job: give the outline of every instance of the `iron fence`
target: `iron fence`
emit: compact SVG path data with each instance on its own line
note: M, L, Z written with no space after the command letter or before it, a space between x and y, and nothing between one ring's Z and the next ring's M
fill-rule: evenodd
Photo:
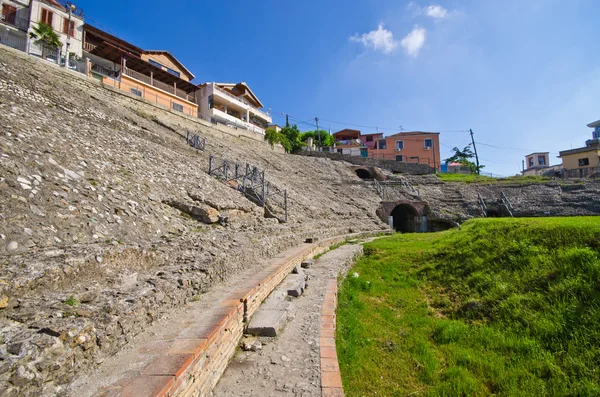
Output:
M288 197L286 189L282 189L266 180L264 171L255 166L248 163L244 165L225 159L220 159L211 155L209 159L209 174L225 182L243 194L249 199L258 205L267 209L273 213L273 206L278 207L283 211L283 219L276 216L280 221L288 222Z
M187 144L198 150L205 151L206 147L206 138L201 138L199 135L191 133L190 131L187 131L186 136L186 144Z
M23 52L26 52L27 48L27 37L21 37L10 34L7 32L4 34L0 34L0 43Z

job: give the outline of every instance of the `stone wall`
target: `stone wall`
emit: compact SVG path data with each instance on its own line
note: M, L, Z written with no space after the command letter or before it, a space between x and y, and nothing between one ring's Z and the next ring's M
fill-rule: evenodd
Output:
M327 158L338 161L345 161L352 164L373 167L377 167L390 170L396 173L401 173L415 175L434 174L434 169L427 165L422 164L406 163L393 160L376 159L372 158L366 158L358 156L353 156L337 153L307 151L303 151L297 154L312 157Z

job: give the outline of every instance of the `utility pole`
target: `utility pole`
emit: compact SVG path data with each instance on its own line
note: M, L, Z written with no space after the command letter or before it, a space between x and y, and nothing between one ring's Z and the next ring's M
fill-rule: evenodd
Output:
M472 129L470 129L470 134L472 139L472 143L474 150L476 160L477 174L479 175L480 173L478 156L476 147L474 139L474 135Z
M66 48L65 63L65 68L69 69L70 48L71 28L71 24L72 12L76 9L75 5L71 3L67 3L69 15L68 21L67 34Z
M317 117L315 117L316 125L319 141L319 148L321 148L321 136L318 124L319 120L319 118Z
M286 118L286 127L289 127L289 115L287 114L285 114Z
M433 138L431 139L432 143L433 156L434 166L434 173L437 174L436 159L436 151L435 140Z

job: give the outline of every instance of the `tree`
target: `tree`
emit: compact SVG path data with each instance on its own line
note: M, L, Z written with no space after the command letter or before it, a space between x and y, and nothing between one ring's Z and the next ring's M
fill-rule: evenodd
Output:
M35 40L35 44L42 46L42 58L45 59L47 50L55 50L60 47L62 47L62 43L59 38L57 34L49 24L43 23L38 23L36 27L35 25L29 35L31 39Z
M458 163L470 169L472 174L478 173L481 169L485 167L484 165L477 166L474 162L469 160L470 159L475 157L475 156L469 145L468 145L461 150L457 147L453 148L454 155L444 160L445 164L454 163Z
M265 139L272 147L276 144L281 144L287 153L297 153L303 148L304 144L300 139L300 132L296 125L290 127L286 126L279 132L272 128L267 129L265 133Z
M335 140L333 136L324 130L318 130L316 131L308 131L301 133L300 138L301 141L306 143L309 138L313 138L313 142L317 145L319 145L319 133L320 137L321 146L326 147L333 146Z

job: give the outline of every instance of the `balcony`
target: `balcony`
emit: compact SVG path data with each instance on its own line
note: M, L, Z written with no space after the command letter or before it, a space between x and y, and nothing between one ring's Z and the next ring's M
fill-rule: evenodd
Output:
M124 70L124 75L125 75L141 82L149 85L193 103L195 103L195 98L193 93L187 93L180 89L162 82L155 79L151 76L148 76L138 72L126 67Z
M212 87L214 88L213 92L220 95L229 101L243 108L244 109L248 109L257 116L264 120L268 123L271 123L272 119L269 115L263 112L255 107L246 100L244 98L238 97L227 91L219 87L212 83Z
M15 13L4 13L0 15L0 20L4 23L8 25L12 26L22 31L27 32L29 26L28 19L18 18Z
M221 110L214 108L210 109L211 116L215 121L233 128L237 128L247 130L263 135L265 134L265 130L262 128L251 123L246 122Z

